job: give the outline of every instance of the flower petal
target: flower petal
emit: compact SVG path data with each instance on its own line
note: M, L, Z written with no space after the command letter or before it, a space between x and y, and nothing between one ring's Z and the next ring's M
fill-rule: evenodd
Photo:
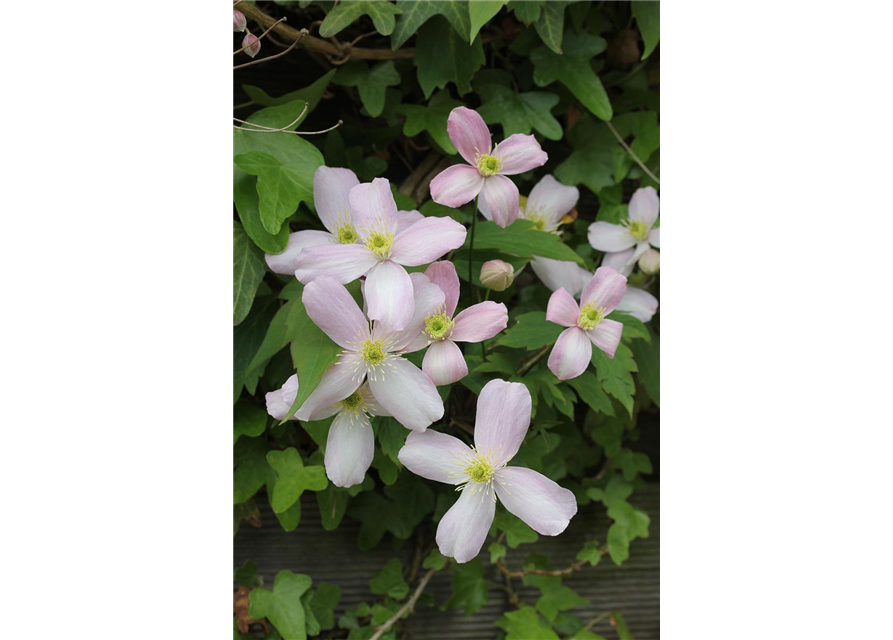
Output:
M421 370L407 360L398 357L390 360L384 375L377 375L370 380L370 387L376 399L396 419L406 428L423 432L429 425L443 417L444 407L443 402L433 383Z
M574 495L570 490L563 488L547 477L531 469L516 467L507 467L496 472L496 494L508 511L518 517L541 535L554 536L564 532L571 518L577 513L577 504Z
M491 338L506 328L508 319L507 310L504 304L491 301L486 301L472 306L459 313L454 320L455 324L450 335L452 341L473 342L480 342Z
M544 284L553 291L563 288L575 298L579 296L585 286L591 279L593 274L572 261L561 261L537 256L533 256L530 263L533 270Z
M281 388L265 394L266 405L268 414L278 420L282 420L287 416L298 393L299 385L297 374L292 374Z
M370 270L365 280L364 291L365 298L368 309L367 314L370 319L380 321L387 331L400 331L406 327L413 315L413 286L409 275L402 266L391 260L387 260L379 263Z
M523 383L511 383L498 379L489 381L484 387L478 397L474 437L476 450L479 454L495 456L496 466L504 464L515 456L527 432L531 417L531 394Z
M472 450L460 440L452 436L430 429L423 432L411 432L407 437L404 445L398 453L398 460L413 473L427 479L454 485L460 484L468 479L463 469L474 457Z
M383 178L376 178L370 183L360 184L351 189L349 196L350 207L358 234L365 241L373 231L395 233L397 229L397 207L387 179Z
M439 523L436 535L436 541L441 553L445 556L454 558L457 563L468 562L479 554L494 518L495 510L495 501L491 488L481 489L485 486L472 483L463 489L458 500L447 512Z
M560 335L551 352L548 361L548 367L561 381L577 377L585 371L590 361L592 347L586 332L578 327L570 327Z
M648 186L643 188L637 189L633 195L628 206L629 219L632 221L642 222L649 228L652 226L658 215L659 209L659 198L656 190L652 187Z
M625 276L630 275L635 266L635 261L633 257L636 251L636 247L631 247L623 251L606 253L603 258L602 262L602 266L608 266ZM587 283L591 278L587 279Z
M575 207L579 199L579 191L577 187L566 186L561 183L550 174L546 174L530 191L525 208L525 216L534 213L543 216L547 224L545 230L550 231L557 226L561 218Z
M481 191L481 200L485 205L493 220L500 227L504 228L516 220L519 216L519 192L517 187L508 177L501 175L495 175L484 179L483 187Z
M360 387L363 381L355 375L356 370L352 365L356 358L355 354L341 355L337 362L329 367L317 386L296 413L295 417L302 421L309 421L321 419L332 415L332 405L348 397Z
M591 246L598 250L608 252L618 252L629 248L635 245L636 241L632 236L627 227L602 221L592 223L588 230L588 239Z
M324 462L327 476L335 486L347 488L362 483L373 458L374 450L374 436L368 416L362 412L355 414L347 410L342 410L336 416L330 427L327 440Z
M329 276L321 276L305 286L302 296L302 301L311 320L342 348L349 350L356 350L360 342L368 336L368 324L362 312L353 298L344 286Z
M585 333L592 343L606 354L609 358L613 359L621 338L623 327L622 323L608 319L603 319L596 327Z
M468 374L467 364L459 347L450 338L433 342L424 356L422 370L436 386L451 384L459 381Z
M380 416L391 417L391 414L380 405L372 393L367 381L359 390L365 404L365 410L370 414L374 416Z
M437 175L431 182L429 186L431 197L436 202L443 205L456 208L469 202L482 190L484 179L476 168L466 165L458 164L449 167Z
M426 275L419 273L414 273L409 276L412 284L413 294L413 313L405 328L401 331L392 333L390 339L392 351L403 351L408 352L417 350L426 346L428 342L427 335L423 333L425 326L425 318L431 315L444 305L444 295L442 290L428 279ZM424 336L425 340L415 349L410 349L409 346L414 344L419 336Z
M399 210L397 213L397 234L401 233L420 220L424 219L424 217L418 210L406 211Z
M290 233L286 248L279 254L265 253L266 263L273 272L289 276L294 275L296 267L295 260L298 255L305 247L325 245L335 242L334 236L326 231L308 230Z
M592 304L600 309L604 309L606 314L612 312L625 294L627 285L627 278L610 267L602 266L597 269L592 279L583 290L581 297L581 305Z
M450 140L462 156L470 165L477 166L478 156L489 153L492 145L490 132L482 117L474 110L463 107L457 107L451 111L447 123L447 130Z
M450 317L454 315L458 300L460 291L460 285L455 266L451 261L438 261L431 264L424 273L429 279L433 283L439 287L443 291L445 299L444 303L446 315Z
M563 288L560 288L551 295L547 307L546 320L560 325L566 327L573 327L577 325L580 313L580 308L573 296Z
M320 166L314 174L313 187L314 205L321 221L328 231L335 235L338 226L352 220L349 204L349 193L351 189L360 183L354 172L349 169Z
M653 229L649 232L648 239L649 244L656 248L660 248L660 227L658 227Z
M541 146L533 135L516 133L510 136L497 146L493 153L500 161L499 174L506 175L516 175L543 165L548 161L548 154L542 150Z
M464 243L467 231L463 225L448 217L429 217L416 222L407 230L396 237L391 252L391 260L406 266L418 266L435 261L450 251L458 248Z
M643 322L649 322L657 310L658 306L658 302L657 298L647 291L634 287L628 287L626 292L616 308L618 310L624 311Z
M295 275L300 282L306 284L323 274L336 279L343 284L351 282L368 272L378 261L377 257L362 245L358 244L328 244L324 246L316 246L308 247L300 252L295 259Z

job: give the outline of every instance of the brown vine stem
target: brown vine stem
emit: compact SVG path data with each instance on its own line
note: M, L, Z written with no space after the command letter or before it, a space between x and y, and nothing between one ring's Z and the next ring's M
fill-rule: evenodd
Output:
M584 628L584 631L589 631L599 622L609 617L613 614L611 612L607 612L594 617Z
M611 123L606 121L605 123L623 147L644 172L656 183L660 186L660 181L646 166L631 149L626 143Z
M535 364L545 355L552 345L546 345L530 356L526 363L519 369L518 374L519 377L524 375Z
M274 27L280 23L286 20L285 16L277 21L260 35L255 42L259 41L267 35ZM241 48L233 52L234 56L244 51L255 43L252 43Z
M309 35L309 33L306 29L302 29L299 33L299 37L293 41L291 45L288 46L288 48L281 52L267 57L234 66L233 70L241 69L247 67L269 61L287 54L298 44L303 37Z
M497 559L496 565L503 574L510 577L522 577L526 575L561 576L568 576L585 567L589 563L586 561L579 561L572 563L569 567L559 570L525 569L518 571L513 571L504 565L501 559ZM599 550L600 555L605 555L609 552L607 545L603 545Z
M370 640L379 640L385 632L405 614L413 609L414 605L437 570L433 568L428 571L421 580L418 586L410 599L402 606L398 612L377 629L377 630Z

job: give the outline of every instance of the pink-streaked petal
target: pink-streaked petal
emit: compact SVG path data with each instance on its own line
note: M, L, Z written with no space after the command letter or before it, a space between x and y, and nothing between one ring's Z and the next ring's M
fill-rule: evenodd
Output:
M397 234L401 233L420 220L424 219L424 217L418 210L406 211L401 210L397 212Z
M517 187L508 177L501 175L495 175L485 178L481 194L481 202L485 203L492 220L503 229L519 218L519 192Z
M508 511L518 517L541 535L554 536L564 532L571 518L577 513L577 504L573 493L541 474L530 469L517 467L507 467L496 472L496 494Z
M463 107L457 107L451 111L447 123L447 129L450 140L465 160L471 165L476 166L478 157L484 154L489 154L491 147L491 136L488 128L482 117L474 110Z
M482 214L485 219L493 221L492 215L484 199L485 198L479 198L477 203L478 207L478 211Z
M360 342L368 336L368 324L362 312L353 298L344 286L329 276L321 276L304 287L302 301L311 320L342 348L349 350L356 350Z
M635 266L635 261L633 257L637 247L631 247L623 251L606 253L603 258L602 262L602 266L610 267L622 275L626 276L630 275Z
M588 239L591 246L598 250L608 252L617 252L625 250L635 245L636 241L625 226L613 224L602 221L592 223L588 230Z
M445 206L456 208L469 202L479 194L484 184L484 179L475 167L459 164L449 167L437 175L431 182L429 186L431 196L434 201Z
M592 343L606 354L609 358L613 359L621 338L623 327L622 323L608 319L603 319L596 327L585 333Z
M364 402L364 409L370 414L374 416L382 416L389 417L392 415L380 405L372 393L367 381L359 390Z
M443 417L444 407L442 400L433 383L421 370L407 360L398 357L389 360L389 365L370 379L370 387L376 399L400 424L409 429L423 432L429 425Z
M523 383L512 383L497 379L489 382L484 386L478 398L474 437L476 450L479 454L492 456L497 466L504 464L515 456L527 432L531 417L531 394Z
M418 266L435 261L450 251L462 246L467 233L466 227L449 217L429 217L415 223L407 230L396 237L394 241L391 253L391 260L406 266Z
M656 248L660 248L660 227L658 227L653 229L649 232L648 239L649 244Z
M299 385L297 374L292 374L281 388L265 394L266 406L268 414L278 420L284 419L287 415L298 393Z
M403 330L409 322L413 313L413 291L412 282L408 274L403 267L391 260L386 260L373 267L367 275L364 288L365 298L368 308L368 317L373 320L378 320L389 331L396 331Z
M633 195L628 206L629 217L630 221L643 222L649 229L657 218L659 210L659 198L656 190L652 187L648 186L643 188L637 189Z
M356 414L347 410L341 410L332 423L328 434L324 462L327 476L335 486L346 488L362 483L373 458L374 450L374 436L369 418L362 412Z
M458 346L452 340L446 339L433 342L424 356L422 370L436 386L451 384L459 381L468 374L467 364Z
M402 353L411 353L417 351L426 347L434 341L424 332L420 332L417 336L404 347L401 350Z
M314 174L313 188L314 204L318 214L323 224L331 233L335 234L339 225L351 221L351 214L349 204L349 193L351 189L360 183L354 172L349 169L320 166Z
M547 153L543 150L533 135L517 133L510 136L496 147L493 154L500 160L499 173L503 175L516 175L544 165L548 159Z
M576 326L580 312L580 308L573 296L563 288L560 288L551 295L547 307L546 320L560 325L566 327L571 327Z
M581 297L581 305L592 304L599 309L604 309L606 314L612 312L625 294L627 286L627 278L610 267L602 266L597 269L592 279L583 290Z
M472 306L459 313L454 320L455 324L449 337L454 341L469 342L480 342L491 338L506 328L508 320L507 310L504 304L491 301L486 301Z
M570 261L562 261L534 256L530 263L533 270L540 279L550 290L555 291L562 287L574 297L578 297L587 283L591 280L593 273Z
M266 263L273 272L285 275L294 275L296 267L296 259L299 253L306 247L326 245L336 242L335 237L326 231L306 230L290 234L286 247L283 252L276 254L265 253Z
M401 331L391 332L390 341L392 351L404 351L408 352L416 350L407 348L422 335L425 328L425 318L431 315L444 306L444 295L441 289L430 281L426 275L419 273L411 273L410 277L413 291L413 313L405 328ZM383 331L387 331L387 327L383 327ZM422 346L426 346L427 340Z
M336 363L330 366L321 379L319 384L305 401L295 415L300 421L310 421L322 419L332 415L332 406L348 397L360 387L363 381L356 376L356 370L354 366L357 356L349 353L342 355Z
M328 244L324 246L314 246L303 249L295 259L295 275L300 282L306 284L312 281L320 275L325 275L336 279L343 284L351 282L368 272L378 261L377 257L362 245L358 244Z
M561 183L550 174L543 177L533 188L529 194L525 208L525 216L535 214L543 216L547 224L545 230L550 231L557 226L561 218L575 207L579 199L579 191L577 187L566 186Z
M647 291L633 287L628 287L624 296L616 308L617 310L624 311L643 322L649 322L657 310L659 304L657 298Z
M397 208L388 180L383 178L376 178L370 183L360 184L351 189L349 196L350 206L355 226L360 237L365 241L373 231L382 232L396 233L398 217Z
M460 484L468 479L463 469L472 462L474 455L471 449L457 438L431 429L423 432L411 432L407 437L404 445L398 453L398 460L414 474L430 480L455 485Z
M438 261L433 263L426 269L425 274L431 282L438 286L443 291L445 299L444 302L446 315L450 317L454 315L460 292L460 285L455 266L451 261Z
M495 510L495 501L492 487L471 483L464 488L455 504L450 508L439 523L436 535L436 541L440 551L444 556L454 558L457 563L464 563L476 557L480 552L494 518Z
M592 346L586 332L578 327L570 327L560 335L551 352L548 361L548 367L561 381L577 377L585 371L590 361Z

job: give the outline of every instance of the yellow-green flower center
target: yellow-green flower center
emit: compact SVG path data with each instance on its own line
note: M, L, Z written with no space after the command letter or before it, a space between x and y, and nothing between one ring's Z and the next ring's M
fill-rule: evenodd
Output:
M638 221L634 221L630 223L629 230L632 237L638 240L643 240L647 237L648 233L648 228L646 224Z
M341 401L342 407L348 410L352 411L356 411L361 408L364 403L363 398L359 391L355 391L355 392L345 399Z
M486 154L480 156L477 164L479 172L482 176L487 177L497 174L500 166L500 160L494 156Z
M587 332L592 329L602 321L606 315L603 309L599 309L587 302L581 309L578 321L578 326Z
M394 238L394 234L387 232L372 231L365 242L366 248L382 259L388 259Z
M386 356L381 340L374 341L367 339L361 343L361 352L363 360L370 365L375 366L380 364L385 360Z
M534 224L533 228L539 230L545 230L546 222L544 217L537 213L533 212L525 215L525 219L532 221Z
M353 244L358 240L359 236L351 223L347 222L336 227L336 236L339 243L344 244Z
M448 336L454 324L454 322L444 313L430 316L425 318L426 333L433 339L440 340Z
M465 468L465 472L471 482L484 484L490 482L496 471L491 461L485 457L476 457L474 461Z

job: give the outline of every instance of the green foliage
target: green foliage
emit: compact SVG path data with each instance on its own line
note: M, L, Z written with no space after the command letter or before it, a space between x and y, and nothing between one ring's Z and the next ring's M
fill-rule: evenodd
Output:
M494 523L496 528L506 534L506 541L509 547L513 549L517 548L521 543L532 543L537 541L539 537L530 527L516 516L506 511L501 511L495 516Z
M249 614L256 619L268 618L285 640L304 640L306 636L304 606L301 600L302 595L310 588L312 581L310 577L302 574L295 574L285 569L276 575L272 591L262 588L252 590L250 594Z
M395 29L395 16L400 14L401 10L392 3L385 0L353 0L349 2L342 2L329 12L320 26L319 33L321 37L327 38L335 35L354 22L362 15L366 15L370 17L376 30L382 35L390 35Z
M378 117L382 113L385 103L385 92L387 87L400 84L400 76L395 67L393 61L381 62L369 68L364 61L356 61L345 65L338 69L333 81L337 84L353 87L357 87L363 105L371 117Z
M499 123L503 125L503 132L506 137L515 133L529 134L533 128L547 138L553 140L560 140L563 135L560 123L549 112L559 103L559 96L545 92L533 92L517 93L509 87L498 84L483 84L478 91L484 103L478 111L488 124Z
M233 221L233 324L237 325L244 320L250 310L258 287L266 269L261 251L248 237L240 223Z
M609 358L604 352L596 348L592 349L592 362L595 367L598 379L606 392L618 400L627 410L632 417L635 386L632 375L637 369L631 349L621 342L618 347L613 358Z
M468 6L471 24L469 41L473 41L483 25L492 19L509 0L476 0L478 1L468 3Z
M392 47L395 51L407 40L426 22L435 15L441 15L445 17L459 36L469 42L474 39L466 36L471 28L469 13L469 3L462 0L398 0L397 5L403 13L398 17L396 27L392 35Z
M301 495L306 490L319 491L324 490L328 482L324 468L320 466L313 466L305 467L298 451L292 447L284 451L270 451L267 455L267 460L270 466L278 473L271 499L271 505L274 511L278 513L285 511L298 501Z
M636 19L637 25L645 42L645 48L642 55L643 60L647 58L653 51L657 45L659 40L659 25L660 3L656 1L631 2L632 12Z
M454 608L463 608L466 616L471 615L488 603L488 587L484 574L483 563L477 558L463 564L451 564L451 570L453 575L452 582L452 597L443 605L443 609Z
M438 91L431 99L427 106L408 104L400 104L396 110L406 116L403 129L404 134L411 137L427 131L442 150L449 154L456 154L457 150L450 140L447 131L447 120L452 109L463 105L459 101L451 99L447 91Z
M395 558L388 561L384 568L370 580L370 589L373 594L380 595L385 595L400 600L407 596L409 592L409 585L405 582L402 572L402 564L399 559Z
M247 402L237 402L234 408L233 437L233 445L237 442L240 436L255 437L263 433L266 427L267 413L258 407Z
M559 640L559 636L552 630L550 626L542 621L534 608L524 605L516 611L508 611L495 623L507 632L505 640Z
M569 30L564 36L563 54L559 55L546 46L541 46L531 52L531 59L535 65L534 80L537 86L544 87L556 81L561 82L591 112L603 120L611 120L613 113L609 99L600 79L591 67L590 60L598 54L604 51L607 45L603 38L584 33L578 34Z
M450 81L456 85L460 96L470 92L472 75L485 63L484 51L479 37L470 46L456 31L450 28L446 19L441 16L435 16L421 27L419 34L414 61L418 71L418 81L426 99L430 97L435 88L444 89Z
M545 312L535 311L519 315L496 340L496 344L503 346L515 348L525 348L532 350L554 343L565 328L552 322L547 321Z

